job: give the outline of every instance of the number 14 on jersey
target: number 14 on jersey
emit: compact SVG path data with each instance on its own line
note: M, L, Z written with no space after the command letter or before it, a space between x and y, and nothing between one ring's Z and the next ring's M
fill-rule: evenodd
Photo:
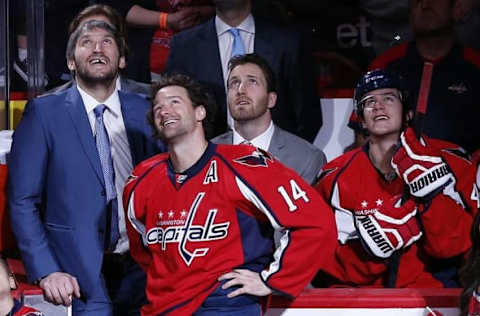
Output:
M278 187L277 190L283 198L286 203L288 207L290 212L295 212L298 208L299 207L295 204L299 199L303 199L304 201L308 203L309 199L305 191L301 189L299 185L296 183L294 179L289 180L290 186L289 191L283 185Z

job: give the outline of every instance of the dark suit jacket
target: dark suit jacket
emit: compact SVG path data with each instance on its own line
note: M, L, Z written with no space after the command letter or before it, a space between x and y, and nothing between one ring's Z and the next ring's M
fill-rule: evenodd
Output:
M315 183L318 175L322 167L326 162L325 154L319 148L292 134L276 126L275 127L268 151L272 154L281 162L298 173L305 181L311 184ZM233 144L233 132L230 131L212 139L212 142L222 144Z
M315 139L322 122L319 99L315 92L312 71L311 54L305 48L299 36L296 32L269 24L255 18L255 32L254 51L266 59L276 74L278 85L278 95L277 104L272 111L273 120L281 127L311 142ZM214 17L205 23L179 33L173 37L170 44L171 48L167 62L165 72L178 72L186 74L210 86L215 96L219 109L216 121L216 136L226 131L226 97Z
M109 301L101 275L101 270L106 222L106 196L101 165L94 139L82 99L75 86L65 91L37 98L28 102L21 121L14 134L9 163L8 196L11 222L26 268L28 279L32 282L53 272L61 271L69 273L77 278L82 292L86 299L101 302ZM139 96L119 91L122 113L132 156L134 166L160 150L152 140L150 128L145 121L145 113L149 106L147 101Z
M122 76L120 78L121 87L121 91L137 94L147 99L151 99L151 86L148 84L129 79ZM53 88L45 93L46 94L58 93L66 90L70 88L75 84L75 80L71 80L60 86Z

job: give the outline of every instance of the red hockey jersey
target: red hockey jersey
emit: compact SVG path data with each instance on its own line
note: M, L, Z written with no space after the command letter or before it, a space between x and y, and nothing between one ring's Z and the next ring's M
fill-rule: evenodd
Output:
M327 271L343 285L382 286L385 282L388 261L373 257L363 248L356 231L352 212L372 212L379 211L386 215L395 218L395 209L388 208L386 201L398 200L402 195L405 184L399 176L389 181L374 167L368 157L368 144L362 148L359 148L343 155L324 166L322 174L316 188L329 203L335 215L338 242L335 257L336 263ZM442 287L441 283L433 277L424 258L449 258L466 252L471 246L469 233L474 214L478 211L478 194L475 184L475 168L456 146L446 142L430 139L429 144L442 148L443 157L452 170L456 178L456 182L444 188L443 192L435 196L428 207L418 205L420 212L419 218L424 236L401 253L395 287Z
M156 315L165 313L175 315L191 315L218 286L217 277L236 268L246 268L259 272L263 281L276 292L295 297L312 278L323 262L332 258L335 239L333 214L326 211L328 207L316 191L305 182L295 172L281 164L265 151L249 146L217 145L210 143L200 160L182 174L175 174L169 161L167 153L155 156L136 167L128 181L124 193L125 208L128 219L127 227L132 255L147 272L147 297L150 303L142 309L142 315ZM281 232L282 236L276 249L273 242L273 230Z

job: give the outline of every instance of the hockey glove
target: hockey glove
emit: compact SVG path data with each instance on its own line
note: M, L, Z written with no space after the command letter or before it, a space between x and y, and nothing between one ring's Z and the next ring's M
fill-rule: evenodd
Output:
M399 147L393 157L391 163L396 172L408 186L411 195L416 197L423 198L427 196L432 197L430 194L440 192L442 188L454 179L450 169L441 156L440 150L429 145L424 139L418 140L411 128L409 128L401 134Z
M417 218L416 219L417 209L415 204L411 199L401 206L400 199L390 201L386 201L373 212L367 215L361 215L364 211L357 211L354 217L356 227L364 246L371 253L375 256L383 259L388 258L397 250L407 247L416 241L422 236L422 232Z

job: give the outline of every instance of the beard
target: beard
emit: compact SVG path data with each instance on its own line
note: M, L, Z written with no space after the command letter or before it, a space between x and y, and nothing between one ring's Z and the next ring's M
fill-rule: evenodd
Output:
M76 77L80 78L85 84L94 86L100 84L109 84L117 78L118 72L118 65L116 69L112 67L111 69L105 72L100 73L96 73L91 71L86 67L82 65L75 62L76 66Z
M256 119L262 116L267 112L268 108L267 106L268 102L268 95L260 98L255 101L249 98L249 102L254 103L247 106L235 106L230 109L230 113L232 117L235 121L248 121Z
M250 109L246 110L242 110L233 112L231 110L231 115L234 120L239 122L250 121L254 120L262 116L267 112L267 108L263 108L265 109L257 110Z

